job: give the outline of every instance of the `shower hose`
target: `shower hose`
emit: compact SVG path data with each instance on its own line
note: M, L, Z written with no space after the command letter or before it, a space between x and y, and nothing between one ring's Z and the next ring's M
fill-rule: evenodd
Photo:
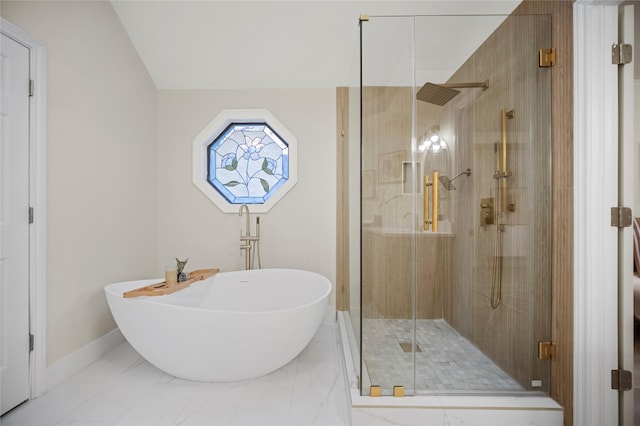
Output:
M496 226L496 240L494 246L493 268L492 273L491 300L491 308L496 309L499 305L501 301L502 291L502 264L503 260L502 253L502 240L501 235L504 231L504 226L498 223Z

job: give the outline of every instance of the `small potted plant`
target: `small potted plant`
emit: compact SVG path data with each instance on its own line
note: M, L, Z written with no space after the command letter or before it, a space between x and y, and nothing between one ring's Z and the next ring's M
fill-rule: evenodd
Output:
M177 281L180 282L186 281L188 277L187 276L186 272L184 272L184 269L188 261L188 257L183 261L182 261L177 258L176 257L177 271Z

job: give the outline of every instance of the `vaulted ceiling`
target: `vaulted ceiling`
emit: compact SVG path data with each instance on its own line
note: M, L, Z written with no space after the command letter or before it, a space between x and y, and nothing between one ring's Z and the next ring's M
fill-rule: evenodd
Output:
M322 88L359 84L359 15L508 15L519 4L520 0L474 1L394 1L340 1L326 0L318 1L294 0L284 1L261 0L255 1L117 0L112 0L113 7L148 70L158 89ZM501 21L502 16L473 27L440 24L433 35L422 34L434 42L429 43L437 65L436 81L452 74ZM386 42L384 35L379 43Z

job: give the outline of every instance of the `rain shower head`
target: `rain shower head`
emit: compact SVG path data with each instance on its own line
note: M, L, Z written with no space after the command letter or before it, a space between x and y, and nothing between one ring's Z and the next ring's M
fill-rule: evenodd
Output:
M489 87L488 80L483 82L473 83L462 83L440 84L436 84L428 82L424 84L416 94L416 99L426 102L441 106L443 106L447 103L454 97L460 93L460 91L454 89L467 88L481 88L485 90Z
M469 168L464 171L456 175L454 178L450 179L448 176L444 175L439 176L438 179L443 186L444 186L446 190L450 191L452 190L456 190L456 188L453 184L454 179L455 180L463 174L469 176L471 173L471 168L470 170Z
M441 106L443 106L460 93L461 91L428 82L417 92L416 98L419 100Z

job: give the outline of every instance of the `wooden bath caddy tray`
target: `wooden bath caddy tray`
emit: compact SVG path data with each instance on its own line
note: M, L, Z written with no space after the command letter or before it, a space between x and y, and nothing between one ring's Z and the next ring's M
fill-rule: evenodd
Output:
M131 298L141 296L158 296L170 294L190 286L192 283L209 278L219 272L219 269L208 269L196 270L189 273L189 278L185 281L179 282L175 284L169 284L163 282L142 287L137 289L131 290L123 293L123 298Z

